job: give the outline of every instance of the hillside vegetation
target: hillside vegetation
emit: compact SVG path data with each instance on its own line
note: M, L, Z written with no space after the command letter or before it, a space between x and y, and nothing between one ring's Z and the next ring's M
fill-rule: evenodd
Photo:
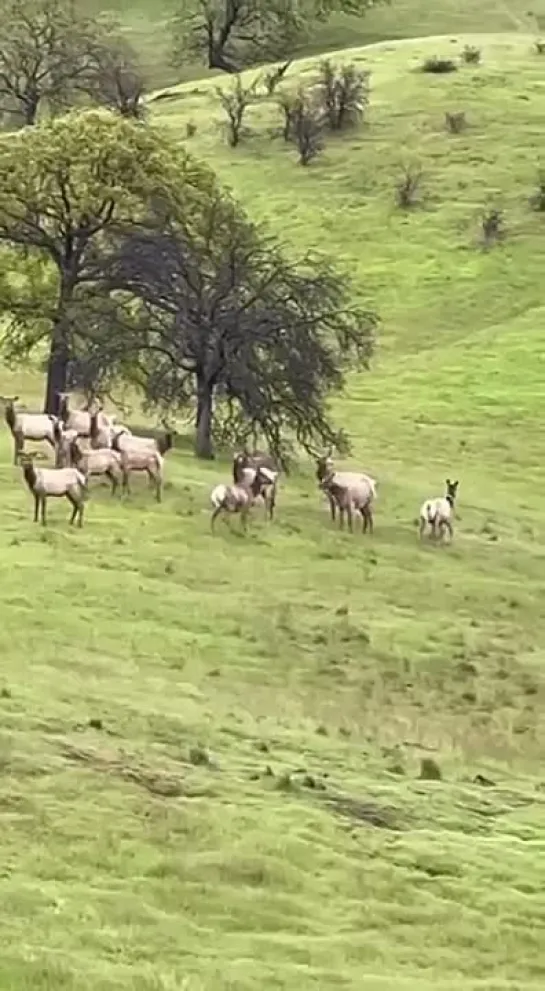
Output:
M340 15L334 16L326 25L317 25L299 54L304 55L374 43L389 39L415 38L449 33L500 32L545 33L545 0L536 0L530 6L521 0L505 3L500 0L480 0L477 4L471 0L441 0L441 4L431 4L425 0L394 0L389 4L379 5L362 19ZM147 0L136 0L128 6L125 0L111 0L106 4L101 0L82 0L83 6L94 13L105 8L119 18L144 61L150 85L155 86L166 85L176 81L177 77L190 78L206 75L202 66L188 64L180 71L174 70L169 63L171 37L169 29L171 14L178 6L174 0L163 0L159 6Z
M249 991L254 989L404 991L535 991L543 986L545 806L543 792L545 524L542 493L543 257L545 215L530 210L542 146L543 62L523 34L436 38L349 52L373 73L368 125L336 141L306 170L271 128L279 123L273 102L259 101L248 116L249 133L235 151L225 144L213 81L191 82L151 105L154 121L184 139L188 121L197 127L187 146L214 167L255 218L265 220L296 254L313 245L330 253L354 276L362 299L376 305L384 323L373 371L354 380L336 413L355 441L352 460L379 478L375 536L341 534L332 527L307 465L281 485L277 523L265 524L258 509L245 538L234 523L209 534L207 492L230 469L226 463L199 464L180 448L167 458L165 504L157 507L143 483L125 504L96 489L81 533L68 530L68 505L52 506L48 530L38 530L4 430L0 450L1 645L0 712L2 902L0 980L1 988L40 991ZM442 493L446 476L461 479L454 543L444 548L418 543L414 523L422 499ZM457 57L466 42L482 47L482 63L442 77L414 71L426 55ZM423 168L422 205L404 213L394 205L395 178L409 161ZM39 403L43 387L39 376L4 371L0 389ZM504 210L505 238L486 252L479 243L481 215L490 206ZM445 111L465 111L470 127L460 136L445 132ZM307 60L293 71L311 78L316 66Z

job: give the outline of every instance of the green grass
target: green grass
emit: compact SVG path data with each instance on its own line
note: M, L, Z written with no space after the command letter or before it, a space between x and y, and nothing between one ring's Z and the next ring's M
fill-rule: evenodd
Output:
M252 212L278 230L294 253L312 245L327 249L353 274L360 296L375 303L384 319L380 347L372 374L354 378L336 413L355 439L353 462L376 473L380 489L374 538L338 534L305 471L283 483L277 522L269 527L256 512L247 538L226 526L209 535L207 491L229 466L198 464L180 449L169 455L165 503L158 508L142 483L126 505L97 488L82 533L68 530L68 506L51 507L50 527L43 533L31 523L31 507L4 431L0 452L0 539L2 618L0 629L1 988L40 991L247 991L251 989L405 991L532 991L543 988L545 815L542 762L544 746L545 528L542 487L543 297L542 246L545 220L527 207L542 145L543 61L532 54L529 36L440 39L351 53L374 71L372 109L367 129L329 145L323 158L304 171L291 151L268 134L275 112L264 100L252 113L252 133L235 152L223 144L211 83L190 84L156 107L156 120L181 136L189 118L199 127L188 146L216 168ZM418 545L414 523L422 498L441 492L446 475L461 478L454 544L447 548ZM411 71L426 54L458 52L469 39L483 47L483 65L440 78ZM415 158L425 170L423 207L404 215L393 206L393 185L400 163ZM480 211L489 199L505 208L507 240L486 254L476 243ZM30 374L5 372L0 389L38 401L43 384ZM472 127L459 138L443 132L444 110L465 110ZM427 756L439 763L442 781L420 781L420 760Z

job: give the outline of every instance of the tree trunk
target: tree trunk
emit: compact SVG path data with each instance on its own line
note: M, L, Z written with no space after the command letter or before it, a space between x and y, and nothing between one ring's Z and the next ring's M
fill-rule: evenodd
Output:
M36 124L39 102L39 98L36 91L32 90L27 93L23 105L23 113L24 121L26 126L32 126Z
M212 69L216 68L228 74L236 74L239 70L236 65L225 56L224 49L217 44L209 45L208 54L208 67Z
M213 408L213 386L205 382L198 383L197 398L197 410L195 444L195 453L197 457L210 460L214 458L211 434L212 430Z
M50 347L47 370L47 379L44 403L44 412L58 416L59 404L59 392L65 392L67 387L68 369L70 355L65 322L60 316L54 323Z

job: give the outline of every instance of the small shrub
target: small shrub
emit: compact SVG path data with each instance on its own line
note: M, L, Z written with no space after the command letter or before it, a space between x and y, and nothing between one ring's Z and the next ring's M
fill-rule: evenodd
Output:
M292 119L296 100L292 94L286 93L282 93L278 99L278 105L283 115L284 121L282 131L282 135L286 143L292 139Z
M324 130L324 118L302 87L294 96L283 95L279 102L284 114L284 125L283 134L286 141L292 140L298 148L300 164L306 166L317 156L324 146L323 134Z
M503 211L496 208L488 208L482 218L481 223L483 244L487 249L502 239L505 233Z
M538 212L545 212L545 170L541 170L538 174L537 183L537 188L530 198L530 206Z
M461 54L462 61L466 64L471 64L475 65L480 63L481 59L481 49L470 45L466 45L463 50Z
M450 134L459 134L466 129L467 125L466 117L464 112L453 112L455 113L445 112L445 125Z
M442 775L441 770L437 762L432 758L421 758L420 769L420 774L419 776L421 780L442 780Z
M445 74L457 71L457 64L451 59L441 58L434 56L426 59L421 66L421 71L425 73L438 74Z
M189 139L195 135L197 131L197 125L192 121L186 122L185 133L186 138Z
M324 116L330 130L337 131L354 126L362 119L369 102L370 81L370 73L359 69L352 63L337 68L329 59L320 62L318 82L313 91L316 102Z
M283 79L292 63L292 60L289 60L276 68L265 74L263 80L268 96L272 96L274 93L278 85Z
M535 44L535 48L536 54L541 55L545 55L545 40L536 39Z
M418 166L410 165L403 168L403 172L396 184L396 197L397 205L403 209L408 209L416 206L419 199L419 195L423 174L422 169Z
M227 132L228 142L231 147L236 147L240 142L243 120L247 110L255 98L256 81L248 87L244 87L241 76L237 74L230 89L217 87L216 91L222 106L227 116Z
M196 766L208 766L211 762L210 756L205 748L202 745L198 744L190 748L188 756L190 763Z

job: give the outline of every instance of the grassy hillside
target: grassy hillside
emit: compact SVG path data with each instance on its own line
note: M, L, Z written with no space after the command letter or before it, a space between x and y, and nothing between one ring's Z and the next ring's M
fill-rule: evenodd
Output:
M379 42L386 39L399 39L459 32L520 32L545 33L545 0L535 0L530 6L522 0L512 0L508 3L498 0L441 0L441 4L431 4L426 0L391 0L391 3L379 6L362 19L337 15L326 25L318 25L309 37L301 55ZM175 0L162 0L159 4L144 0L137 0L129 5L123 0L82 0L83 5L93 12L108 9L119 17L143 59L151 85L166 85L176 81L177 73L169 65L169 22L172 11L179 7ZM184 78L207 75L202 66L188 64L181 74Z
M328 146L323 158L304 171L281 141L269 135L274 109L264 101L252 112L252 133L235 153L224 146L210 83L191 84L155 106L156 119L182 136L188 119L198 124L190 143L243 198L249 210L281 231L294 252L315 244L337 255L384 317L380 353L372 374L354 380L337 414L355 438L354 459L381 480L373 539L333 531L310 478L303 473L283 485L277 522L269 527L257 512L247 538L224 526L209 534L207 492L228 466L198 464L179 450L169 456L166 502L158 508L143 484L126 505L99 490L92 495L83 532L68 531L68 506L52 507L50 527L43 533L30 522L31 508L3 432L0 450L1 561L0 785L2 889L0 987L38 991L226 991L340 989L379 991L531 991L543 988L545 808L543 796L545 523L541 485L544 304L542 290L544 218L528 209L541 147L544 62L532 54L529 37L482 38L483 64L442 78L412 72L425 52L457 52L467 40L440 39L351 53L373 70L373 107L366 130ZM452 547L418 546L413 521L423 497L439 493L448 474L460 478L458 518ZM423 207L404 216L393 207L393 186L401 161L416 159L424 168ZM489 200L505 209L507 239L487 254L476 245L480 212ZM2 374L0 389L38 400L42 383L28 374ZM443 133L444 110L465 110L472 127L461 137ZM421 760L436 760L443 780L420 780Z

